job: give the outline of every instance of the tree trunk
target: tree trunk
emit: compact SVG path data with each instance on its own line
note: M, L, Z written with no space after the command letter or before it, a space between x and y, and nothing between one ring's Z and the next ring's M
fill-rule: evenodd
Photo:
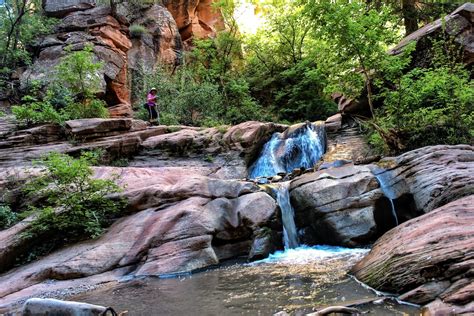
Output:
M406 33L406 36L414 32L418 29L418 22L417 11L415 5L415 0L402 0L402 11Z

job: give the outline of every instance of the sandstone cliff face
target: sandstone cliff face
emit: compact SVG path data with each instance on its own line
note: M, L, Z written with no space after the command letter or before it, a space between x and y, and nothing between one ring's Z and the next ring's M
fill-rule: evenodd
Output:
M218 9L213 8L214 0L163 0L163 3L172 14L177 24L183 41L190 41L193 37L202 38L215 36L216 30L224 28L223 18Z
M127 84L127 51L133 46L125 33L123 26L113 16L110 8L102 7L96 7L92 1L62 1L46 0L44 3L45 13L50 16L62 18L55 29L55 33L41 40L38 44L39 53L32 66L21 75L21 86L25 89L32 80L38 80L46 85L54 76L54 68L59 62L61 57L65 55L65 48L70 47L73 51L82 50L88 43L94 46L93 51L97 59L104 62L104 67L97 75L102 79L99 87L100 97L104 99L110 107L111 116L131 116L131 111L129 91Z
M54 68L65 54L64 49L69 46L75 51L81 50L88 44L93 44L96 59L104 62L105 66L97 75L102 79L99 87L100 97L107 102L112 117L127 117L132 115L131 103L140 101L143 96L134 96L132 101L130 92L145 88L142 79L144 73L153 71L161 65L180 65L182 57L183 40L189 41L194 37L202 38L215 35L216 28L223 27L222 16L212 8L212 0L194 1L165 1L164 6L157 4L130 4L126 1L117 1L114 10L105 6L97 6L96 0L43 0L43 7L46 15L61 19L53 34L40 40L36 48L38 52L33 64L20 76L21 88L25 89L34 79L46 84L54 77ZM131 38L128 28L132 23L146 27L146 32L139 37Z

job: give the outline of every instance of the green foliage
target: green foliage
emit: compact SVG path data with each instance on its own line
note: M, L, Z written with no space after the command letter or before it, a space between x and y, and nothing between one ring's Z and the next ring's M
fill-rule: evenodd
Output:
M12 111L17 119L27 124L54 123L62 124L65 120L87 118L104 118L108 117L108 111L105 102L100 100L96 99L97 88L100 84L100 79L98 71L103 67L102 63L94 62L94 56L91 46L86 46L84 50L72 52L70 48L66 49L68 53L57 66L57 78L49 85L45 96L41 96L39 89L41 84L33 81L29 90L31 94L26 96L22 99L23 103L21 106L13 106Z
M306 11L309 17L314 21L313 28L315 36L325 41L326 48L324 52L324 65L327 69L329 83L325 90L329 92L341 92L350 97L359 97L364 87L367 89L368 100L371 111L373 112L373 97L372 90L374 83L374 70L381 70L387 56L386 51L388 46L398 41L397 30L397 16L393 14L391 7L383 4L373 7L362 1L354 1L350 2L323 0L310 0L306 7Z
M24 104L20 106L12 106L12 112L15 116L17 120L21 121L28 125L32 124L47 123L61 123L65 121L66 117L59 112L53 107L49 101L39 101L35 98L30 96L23 97Z
M123 207L122 201L111 200L110 195L119 192L120 188L116 185L112 179L94 179L91 165L96 164L100 158L98 153L92 152L85 152L77 159L63 154L51 153L40 162L45 168L44 174L27 183L25 190L28 197L40 202L34 205L30 205L30 212L36 215L31 227L25 234L24 238L33 238L49 233L59 234L63 238L72 238L80 236L85 236L94 238L100 235L112 215L118 213Z
M439 67L430 69L414 69L402 76L396 89L387 91L385 95L384 107L380 109L378 122L384 131L394 130L402 142L402 148L390 148L397 150L403 149L408 150L423 146L443 143L447 144L470 143L474 140L474 85L467 71L459 67L454 68L448 67Z
M246 120L255 120L262 119L263 115L260 109L249 94L249 87L245 80L226 77L222 85L218 84L219 80L213 80L212 69L201 68L197 72L185 66L171 75L164 70L159 70L154 73L143 75L147 87L157 87L157 100L161 124L174 125L180 124L200 126L213 126L225 123L239 123ZM148 118L148 111L140 104L137 114L137 118L144 119ZM140 95L146 95L148 89L143 89Z
M8 228L14 224L18 221L18 217L16 213L11 211L10 207L6 205L0 205L0 230Z
M3 38L0 42L0 69L5 67L11 70L17 66L28 64L31 62L31 52L27 49L35 42L39 36L47 34L51 32L57 20L45 17L41 11L41 0L6 0L4 6L0 6L0 38Z
M141 38L145 33L146 35L147 30L143 25L137 24L133 24L129 27L130 37L133 38Z
M78 102L70 103L64 110L65 116L69 119L96 118L106 118L110 115L106 107L106 103L104 101L96 99L92 99L82 103Z
M86 45L82 51L72 51L71 47L66 48L67 55L61 59L61 61L56 68L58 81L66 85L69 90L74 95L80 99L92 99L96 93L99 92L98 88L101 82L100 71L103 67L103 63L94 61L93 46L91 45Z
M335 113L337 109L324 90L328 82L328 75L321 66L324 62L320 56L325 43L314 37L311 31L313 27L313 21L304 14L304 7L290 1L284 1L276 5L267 5L264 9L267 13L266 22L257 33L246 38L246 77L250 85L252 94L264 107L275 110L275 120L293 122L298 121L323 119Z

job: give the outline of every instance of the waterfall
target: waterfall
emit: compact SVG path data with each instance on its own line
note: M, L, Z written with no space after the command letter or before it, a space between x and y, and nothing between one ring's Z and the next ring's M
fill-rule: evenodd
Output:
M275 189L277 198L277 202L280 207L282 216L283 229L284 239L284 243L285 249L290 249L298 247L299 244L298 239L296 225L294 219L294 210L290 202L289 189L290 181L286 182L278 183L278 185Z
M249 177L253 179L260 177L268 177L273 176L281 172L288 173L297 168L312 168L325 152L326 142L325 128L324 124L312 124L308 122L307 123L296 125L289 128L283 133L274 133L271 138L264 146L259 157L250 168L249 173ZM273 188L276 194L277 203L281 208L285 249L292 249L299 246L297 231L294 218L294 210L290 203L289 188L290 182L277 183Z
M382 192L388 200L389 199L391 206L391 211L395 222L395 226L398 226L398 219L394 202L394 200L396 197L395 193L393 192L387 184L387 180L385 175L387 175L387 173L377 173L379 174L374 174L375 177L380 186Z
M250 168L249 173L249 177L253 179L260 177L268 177L273 176L279 173L288 173L292 171L296 168L311 168L324 154L326 145L324 124L314 125L316 124L307 123L291 130L291 128L284 133L275 133L265 145L259 157Z

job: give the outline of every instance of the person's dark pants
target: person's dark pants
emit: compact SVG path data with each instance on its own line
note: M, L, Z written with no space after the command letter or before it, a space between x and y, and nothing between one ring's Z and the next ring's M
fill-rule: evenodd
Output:
M148 106L147 109L148 107L149 118L150 122L152 120L157 120L158 124L159 124L158 114L156 108L156 106Z

